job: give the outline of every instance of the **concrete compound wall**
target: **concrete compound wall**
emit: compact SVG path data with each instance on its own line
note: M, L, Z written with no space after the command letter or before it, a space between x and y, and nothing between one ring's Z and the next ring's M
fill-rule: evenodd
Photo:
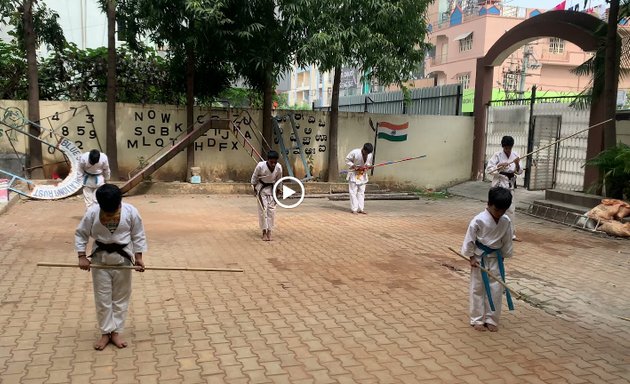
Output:
M381 139L377 142L376 163L425 154L427 158L375 169L372 181L393 186L437 188L470 179L473 122L471 117L387 115L341 112L339 116L339 136L338 147L339 169L345 169L344 159L348 152L366 142L374 143L375 134L370 126L382 121L398 124L409 123L408 140L401 142L391 142ZM126 175L159 151L163 151L186 130L185 106L117 104L118 158L121 177ZM107 153L105 136L106 116L106 103L58 102L42 101L40 105L41 125L57 134L71 138L84 152L98 147ZM255 163L232 132L216 130L208 132L195 142L195 164L201 168L202 181L248 181ZM302 111L276 111L276 115L282 118L280 125L286 148L294 148L298 139L294 137L287 112L294 113L299 142L303 145L308 166L315 178L324 178L328 166L329 136L328 112ZM214 117L231 118L256 147L260 147L261 110L212 110L196 108L195 119L207 113ZM27 136L0 127L0 162L0 168L7 169L7 158L14 157L11 143L20 154L28 153ZM152 176L157 180L184 180L190 173L185 168L186 154L180 153ZM57 151L44 145L45 173L48 178L64 157ZM27 105L25 101L0 101L0 106L27 117ZM294 167L296 176L302 178L305 174L301 158L289 149L289 160ZM280 142L276 136L273 145L278 150ZM54 142L54 136L46 135L50 142Z

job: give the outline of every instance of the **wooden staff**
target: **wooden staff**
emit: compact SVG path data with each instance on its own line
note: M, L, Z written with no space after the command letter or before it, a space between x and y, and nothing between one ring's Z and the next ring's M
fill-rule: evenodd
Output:
M544 146L531 152L519 157L519 161L536 153L559 143L570 138L571 138L598 126L605 124L614 120L612 119L608 119L606 120L588 127L575 133ZM506 165L506 167L515 162L516 158L515 160L509 161ZM493 172L499 169L498 165L495 169L488 172L489 173Z
M157 270L180 271L200 271L223 272L243 272L243 269L219 268L202 268L180 267L144 267L144 270ZM140 268L136 266L122 265L105 265L91 264L89 268L102 269L135 269ZM54 263L38 262L36 266L51 267L58 267L75 268L79 267L78 264L60 263Z
M478 268L487 273L488 276L499 283L506 289L510 291L517 299L522 299L524 295L518 292L511 288L500 278L491 273L489 270L479 265ZM470 262L470 259L452 248L453 247L448 247L448 249L460 257Z
M362 168L365 170L372 169L378 167L390 165L407 161L424 158L427 155L422 155L418 156L410 157L394 161L389 161L369 166L365 167ZM346 174L346 173L354 171L355 170L343 170L339 172L341 173L339 174Z

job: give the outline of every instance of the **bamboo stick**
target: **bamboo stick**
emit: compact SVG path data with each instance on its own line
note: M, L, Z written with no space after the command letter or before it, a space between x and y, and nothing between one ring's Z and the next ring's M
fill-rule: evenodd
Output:
M523 294L520 293L511 288L500 278L491 273L488 269L485 268L480 265L478 268L487 273L488 276L499 283L506 289L510 291L517 299L519 299L523 298ZM448 247L448 249L460 257L470 262L470 259L452 248L453 247Z
M394 161L389 161L369 166L363 168L366 170L372 169L378 167L395 164L407 161L424 158L428 155L422 155L418 156L410 157ZM345 174L355 170L342 170L341 169L340 174Z
M181 267L144 267L144 270L157 270L180 271L200 271L223 272L243 272L243 269L221 268L203 268ZM132 269L136 270L137 266L121 265L105 265L91 264L89 268L102 269ZM51 267L55 267L78 268L78 264L62 263L56 263L38 262L36 266Z
M532 155L538 152L548 148L570 138L571 138L598 126L605 124L613 120L614 119L608 119L588 127L575 133L560 139L556 141L535 150L524 155L519 157L519 161ZM499 169L498 165L494 170L488 171L488 173L494 172ZM514 163L516 159L515 160L509 161L506 166L508 166L513 163Z

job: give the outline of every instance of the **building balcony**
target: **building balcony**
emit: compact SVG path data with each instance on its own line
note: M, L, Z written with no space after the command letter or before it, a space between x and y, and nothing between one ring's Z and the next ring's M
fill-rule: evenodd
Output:
M445 64L448 62L448 57L445 53L444 55L441 55L433 57L430 58L430 62L431 66L435 66Z
M488 16L518 19L524 19L528 18L528 8L508 5L492 7L492 4L469 7L463 10L451 11L445 12L436 19L431 20L431 24L434 30L439 30L444 29L470 21Z
M544 63L569 63L571 57L569 51L559 52L558 53L554 52L549 52L548 50L544 50L541 54L540 61Z
M298 91L306 91L310 90L310 83L306 82L302 83L298 83L295 89Z

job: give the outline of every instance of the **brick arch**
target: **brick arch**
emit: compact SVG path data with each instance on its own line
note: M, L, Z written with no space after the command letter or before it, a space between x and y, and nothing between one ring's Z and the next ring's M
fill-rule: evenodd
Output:
M605 22L589 14L572 11L549 11L526 20L509 30L495 42L485 56L477 59L476 71L474 107L474 130L472 172L472 180L478 180L482 179L484 168L484 155L486 142L485 131L487 119L486 107L490 101L492 95L493 75L494 67L501 64L506 58L524 44L545 37L557 37L575 44L583 50L589 52L595 51L600 45L604 44L604 39L595 35L597 29L606 25ZM599 153L603 144L603 127L589 130L589 153L594 154ZM597 100L593 100L591 108L590 125L605 120L604 105Z

